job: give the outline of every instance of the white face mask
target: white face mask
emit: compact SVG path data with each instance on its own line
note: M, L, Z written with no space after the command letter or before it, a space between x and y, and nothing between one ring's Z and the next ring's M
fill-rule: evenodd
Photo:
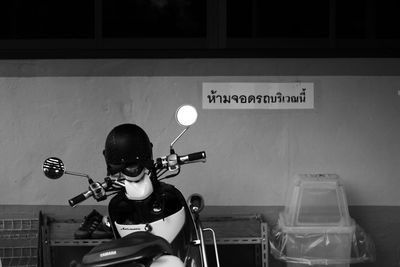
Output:
M152 183L150 179L150 174L146 172L143 171L143 175L139 175L139 176L134 178L134 181L128 177L124 180L124 182L126 193L127 198L131 200L143 200L150 196L153 191L153 187Z

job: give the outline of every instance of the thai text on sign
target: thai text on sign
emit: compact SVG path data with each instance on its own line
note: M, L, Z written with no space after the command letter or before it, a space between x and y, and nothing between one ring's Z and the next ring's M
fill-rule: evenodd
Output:
M314 83L306 83L302 82L290 83L254 83L234 82L230 83L220 82L206 82L202 84L202 100L204 109L314 109Z

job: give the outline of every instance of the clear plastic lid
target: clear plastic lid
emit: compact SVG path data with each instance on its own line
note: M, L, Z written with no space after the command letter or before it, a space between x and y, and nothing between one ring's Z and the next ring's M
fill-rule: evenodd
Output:
M290 226L347 226L351 224L347 203L342 181L336 174L301 174L296 176L291 187L288 190L286 206L283 215L285 221L285 225Z

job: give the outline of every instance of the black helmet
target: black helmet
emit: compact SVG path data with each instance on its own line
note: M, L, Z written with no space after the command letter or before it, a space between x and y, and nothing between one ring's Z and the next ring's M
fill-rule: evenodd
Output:
M121 124L112 129L106 138L105 147L103 152L107 166L108 173L113 174L119 172L123 169L131 164L138 164L150 168L152 165L152 145L145 131L135 124Z

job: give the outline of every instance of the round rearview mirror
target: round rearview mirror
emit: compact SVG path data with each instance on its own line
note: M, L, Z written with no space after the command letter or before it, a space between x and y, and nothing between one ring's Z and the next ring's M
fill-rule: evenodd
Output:
M185 127L188 127L192 125L196 122L198 114L196 108L190 105L184 105L180 107L179 107L176 112L176 119L179 124Z
M45 160L43 164L43 171L46 177L50 178L51 179L57 179L61 177L65 172L65 169L64 164L61 159L53 157L50 157Z

